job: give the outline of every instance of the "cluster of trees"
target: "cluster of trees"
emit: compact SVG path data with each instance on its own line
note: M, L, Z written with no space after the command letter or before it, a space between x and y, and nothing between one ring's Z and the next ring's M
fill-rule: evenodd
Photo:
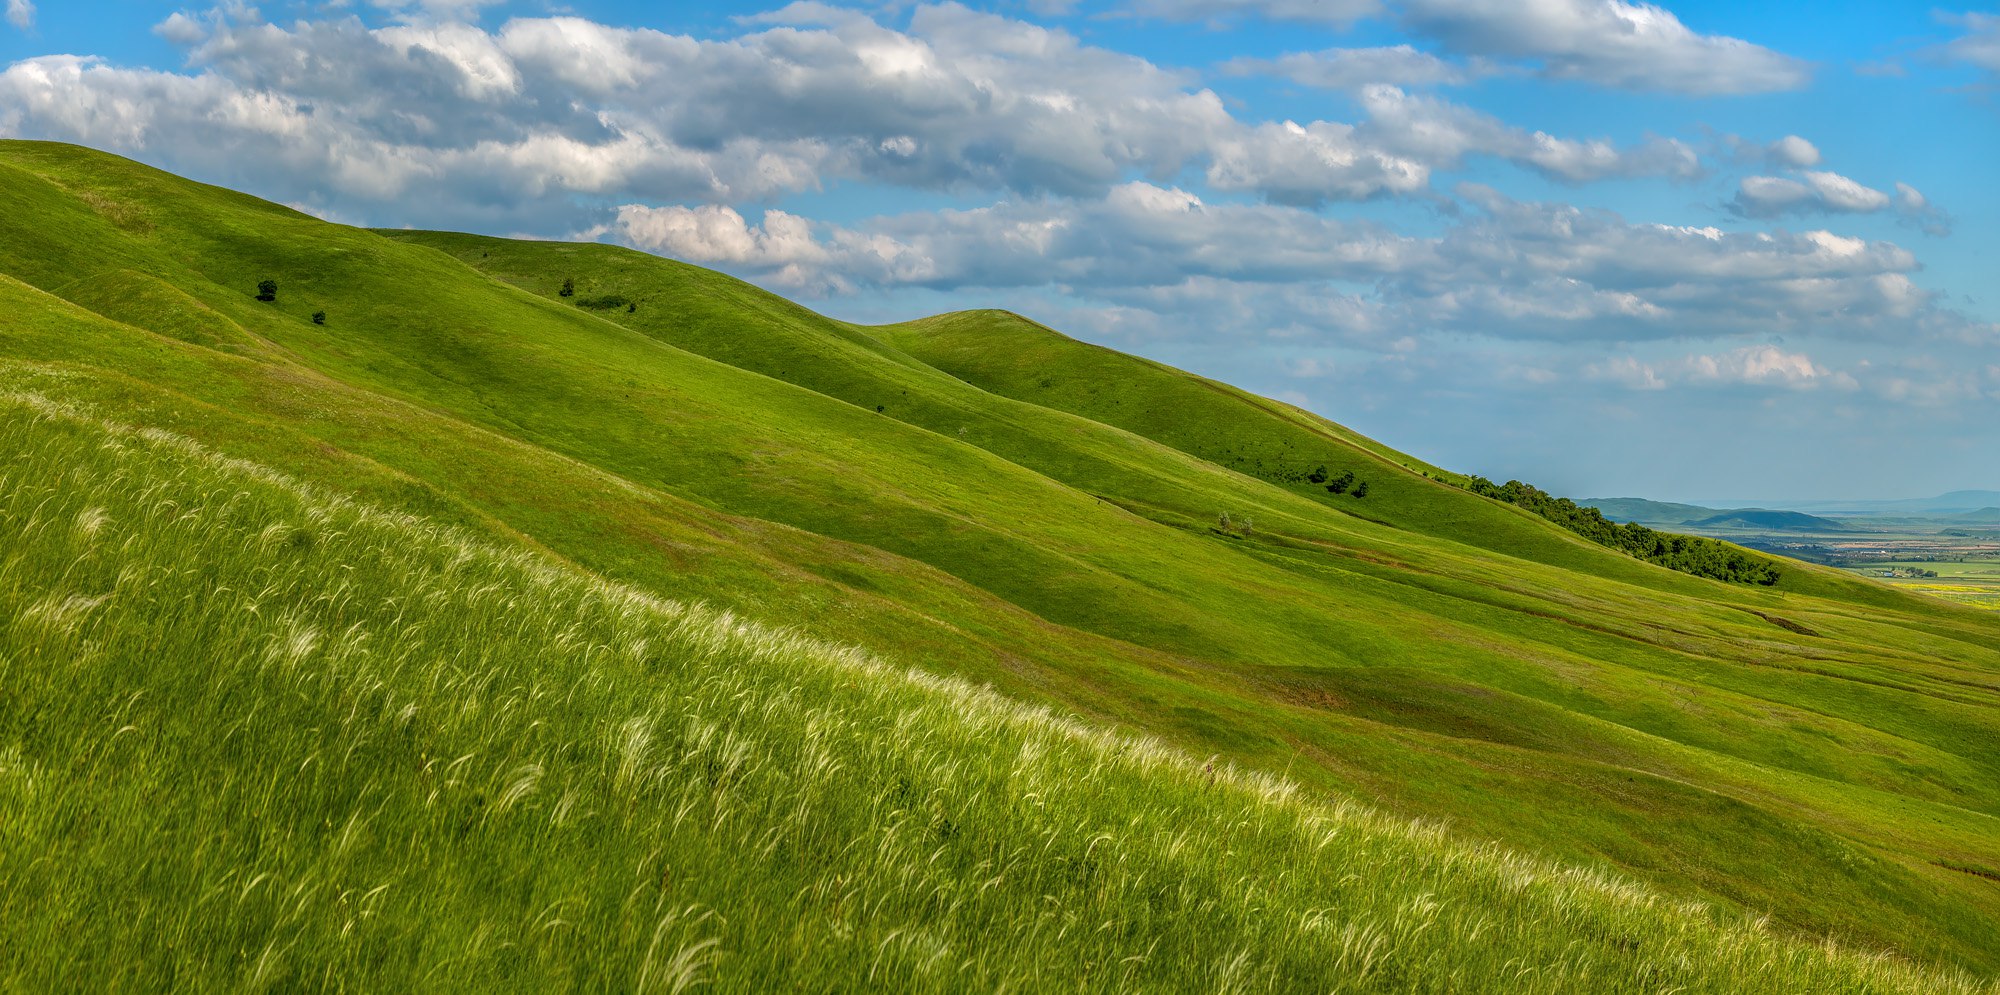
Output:
M258 282L255 300L268 303L276 301L277 297L278 284L275 280L266 278ZM324 325L326 321L326 314L324 310L314 311L311 317L313 324Z
M1322 465L1304 477L1309 482L1315 484L1323 484L1328 492L1336 495L1351 492L1355 498L1365 498L1368 492L1368 485L1366 481L1357 482L1356 475L1351 471L1344 472L1337 477L1329 478L1329 472L1326 466Z
M1884 572L1884 576L1912 579L1918 579L1935 578L1939 576L1937 571L1912 567L1907 568L1891 568Z
M1309 483L1315 485L1323 485L1331 495L1350 494L1356 498L1365 498L1369 491L1368 482L1359 480L1351 470L1335 476L1324 463L1309 471L1283 468L1265 469L1262 459L1256 459L1250 473L1261 478L1280 483ZM1240 464L1246 462L1243 456L1234 456L1231 461Z
M1697 576L1729 582L1768 586L1776 583L1781 573L1773 562L1714 539L1660 532L1632 523L1619 524L1607 520L1597 508L1578 505L1569 499L1555 497L1537 488L1512 479L1502 486L1476 475L1469 478L1467 489L1483 496L1519 506L1599 544L1629 553L1643 560Z
M623 307L628 313L636 313L636 303L619 294L607 294L595 297L578 298L573 301L579 307L595 310L611 310ZM557 295L562 298L574 298L576 293L574 277L564 277Z

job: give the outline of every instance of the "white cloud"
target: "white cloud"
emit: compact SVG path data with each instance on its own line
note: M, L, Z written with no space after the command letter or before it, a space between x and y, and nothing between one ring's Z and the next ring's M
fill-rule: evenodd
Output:
M1615 177L1656 176L1687 180L1700 174L1699 156L1683 142L1657 138L1621 150L1604 140L1573 140L1511 126L1493 117L1435 97L1409 94L1394 86L1374 85L1363 88L1359 99L1368 116L1357 132L1365 143L1440 168L1455 167L1464 156L1479 154L1506 159L1564 182L1576 183Z
M1797 135L1788 135L1770 144L1767 151L1768 158L1776 165L1797 169L1803 169L1818 165L1821 160L1821 154L1818 148L1809 141Z
M1219 68L1232 75L1274 75L1302 85L1326 89L1356 90L1374 83L1405 87L1420 87L1459 84L1503 70L1483 59L1459 64L1404 44L1392 46L1368 48L1339 48L1313 52L1288 53L1275 59L1238 58L1226 62Z
M1403 22L1460 53L1534 61L1545 75L1619 88L1706 95L1795 89L1807 83L1808 71L1801 61L1739 39L1693 32L1668 10L1648 3L1626 3L1621 0L1406 0Z
M1250 16L1297 22L1342 25L1379 13L1383 5L1377 0L1134 0L1133 9L1142 15L1182 21L1224 22Z
M458 20L473 17L480 8L498 4L504 0L368 0L371 6L390 11L411 19L419 17L443 20Z
M1635 390L1663 390L1677 385L1756 387L1799 389L1830 388L1851 390L1859 384L1851 374L1828 369L1801 352L1790 352L1773 345L1743 347L1718 354L1691 354L1674 358L1646 361L1633 356L1617 357L1584 366L1584 377L1616 383Z
M1317 337L1383 349L1400 336L1444 333L1551 342L1630 341L1782 334L1822 335L1855 340L1974 339L1997 332L1946 309L1908 278L1917 260L1902 247L1827 232L1751 233L1630 223L1609 212L1513 201L1483 187L1460 188L1473 212L1438 235L1420 238L1283 205L1208 202L1184 189L1132 181L1095 200L1024 199L982 208L885 216L844 227L768 211L760 228L727 209L627 206L613 223L588 233L723 268L776 285L826 294L923 286L935 290L1041 288L1115 307L1122 333L1145 326L1154 335L1212 334L1225 329L1284 338ZM1751 373L1775 377L1768 355Z
M31 29L34 24L36 9L34 3L29 0L7 0L5 17L8 22L18 29L25 31Z
M1936 49L1934 54L1947 60L1966 63L2000 76L2000 14L1973 12L1958 14L1939 14L1940 20L1963 29L1964 34Z
M824 290L862 286L1001 287L1064 285L1094 292L1151 290L1184 284L1192 277L1261 284L1373 278L1401 267L1406 253L1422 250L1421 243L1366 226L1350 225L1306 211L1266 205L1209 205L1185 190L1132 181L1112 189L1101 199L1083 203L1046 199L999 203L985 208L883 217L856 228L810 223L780 212L767 212L761 230L728 208L623 206L612 224L587 232L698 263L731 267L793 287Z
M1773 218L1789 214L1824 213L1868 213L1889 207L1890 196L1833 172L1807 171L1798 179L1770 176L1752 176L1741 179L1736 196L1729 205L1734 212L1748 217Z
M1740 39L1694 32L1663 6L1619 0L1401 0L1389 11L1409 30L1436 42L1451 54L1516 61L1550 78L1575 80L1605 87L1699 95L1737 94L1799 89L1809 81L1809 66L1803 61ZM1186 20L1216 20L1252 14L1270 19L1343 23L1370 15L1375 4L1356 2L1319 3L1314 0L1137 0L1133 9L1140 14Z
M1422 162L1386 153L1356 139L1353 125L1319 121L1305 126L1288 120L1280 124L1265 124L1218 142L1205 178L1219 190L1256 190L1281 203L1313 205L1329 199L1358 200L1380 195L1413 193L1427 188L1431 169Z
M1803 171L1795 178L1772 176L1752 176L1741 179L1736 196L1726 205L1732 212L1745 217L1769 219L1788 215L1833 214L1864 214L1893 210L1905 222L1933 235L1949 234L1951 219L1908 183L1896 182L1894 195L1864 185L1831 171Z
M1186 74L1082 42L1066 33L949 4L916 8L900 31L853 10L801 3L752 19L759 25L734 38L704 40L565 17L512 19L494 31L451 18L417 19L373 29L354 16L280 26L218 14L168 16L154 32L187 48L195 72L159 72L54 56L22 61L0 72L0 126L6 133L87 142L299 203L356 197L399 205L398 222L533 230L579 208L577 198L611 195L619 202L751 203L847 180L929 189L1094 197L1138 175L1158 183L1203 174L1213 186L1293 204L1430 195L1431 176L1470 155L1492 155L1567 182L1640 175L1690 176L1697 168L1691 150L1663 139L1628 148L1525 131L1444 101L1379 86L1367 88L1363 121L1261 122L1239 118Z

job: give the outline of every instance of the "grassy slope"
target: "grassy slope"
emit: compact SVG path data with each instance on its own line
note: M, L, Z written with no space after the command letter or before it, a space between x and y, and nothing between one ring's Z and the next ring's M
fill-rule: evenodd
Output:
M682 991L883 990L1682 992L1977 992L1992 987L1773 937L1753 922L1344 807L1302 801L1288 784L1201 765L1155 743L1106 734L958 683L886 667L862 654L676 604L324 493L172 435L102 422L29 394L0 400L0 844L0 985L10 990Z
M1202 443L1151 420L1026 402L888 331L842 327L717 275L613 250L421 237L545 294L571 269L586 293L625 291L641 310L595 316L491 282L445 256L64 148L10 143L0 177L0 261L26 284L0 282L0 307L41 319L0 328L14 378L147 418L306 475L558 553L591 569L677 596L700 596L1157 733L1176 743L1381 797L1394 806L1569 857L1603 856L1668 886L1731 897L1797 926L1989 968L1995 897L1983 879L1937 866L1982 867L1994 845L1995 761L1975 746L1993 735L1994 628L1872 587L1803 575L1792 593L1732 591L1611 556L1516 512L1392 469L1405 459L1282 405L1234 396L1238 437L1335 440L1383 467L1364 521L1305 488L1281 489L1200 460ZM1255 514L1260 528L1248 542L1210 533L1215 510ZM249 302L247 287L268 274L282 284L276 307ZM1823 634L1802 637L1748 613L1775 614ZM98 311L68 311L36 286Z

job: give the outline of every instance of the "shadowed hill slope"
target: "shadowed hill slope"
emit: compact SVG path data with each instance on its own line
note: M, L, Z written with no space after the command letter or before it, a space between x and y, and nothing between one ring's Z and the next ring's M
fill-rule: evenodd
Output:
M428 516L668 597L696 598L1151 735L1190 751L1276 772L1560 858L1613 864L1672 892L1731 901L1793 930L1989 970L2000 968L1990 929L2000 901L1988 878L2000 829L2000 759L1980 746L2000 734L2000 628L1993 619L1799 565L1772 591L1726 585L1651 567L1433 478L1450 476L1301 411L988 312L875 329L837 323L725 276L621 249L345 228L96 153L33 142L0 146L0 383L186 435L347 494ZM1365 499L1291 479L1323 464L1370 481ZM274 303L252 298L261 279L279 283Z

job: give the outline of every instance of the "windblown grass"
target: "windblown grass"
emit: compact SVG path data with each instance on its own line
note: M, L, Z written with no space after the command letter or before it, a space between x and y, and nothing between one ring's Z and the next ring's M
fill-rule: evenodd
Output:
M12 991L205 989L645 991L896 990L1349 991L1983 991L1970 981L1766 934L1756 923L1666 899L1617 878L1526 859L1247 774L798 635L653 597L423 522L339 499L157 430L123 429L29 395L0 398L0 980Z

